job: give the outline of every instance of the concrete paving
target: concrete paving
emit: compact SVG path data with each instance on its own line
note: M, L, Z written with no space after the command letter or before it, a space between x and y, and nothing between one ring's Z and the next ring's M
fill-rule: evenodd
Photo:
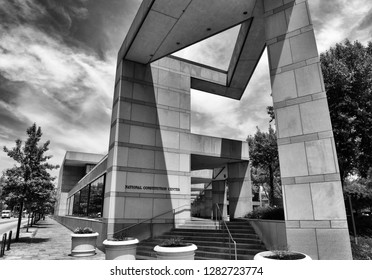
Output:
M105 260L105 254L97 248L95 256L85 257L73 257L70 255L71 247L71 231L48 216L45 220L41 220L34 226L30 228L28 234L25 228L21 229L19 241L12 243L9 251L5 251L5 255L0 260L76 260Z

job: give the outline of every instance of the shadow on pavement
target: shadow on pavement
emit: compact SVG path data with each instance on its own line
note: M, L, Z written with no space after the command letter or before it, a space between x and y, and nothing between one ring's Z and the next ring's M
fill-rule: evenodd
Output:
M36 238L26 237L22 237L20 238L19 238L18 242L14 242L17 243L40 243L47 242L51 239L49 238L40 238L34 237Z
M40 225L38 225L34 227L31 228L50 228L50 227L54 225L52 224L44 224L42 225L38 226Z

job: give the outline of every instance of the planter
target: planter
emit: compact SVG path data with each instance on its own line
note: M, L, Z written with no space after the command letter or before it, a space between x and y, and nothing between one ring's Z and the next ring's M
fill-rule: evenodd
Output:
M82 257L95 255L96 251L96 244L97 238L99 234L96 231L95 233L77 234L75 233L71 234L72 245L71 248L71 256Z
M254 256L254 260L267 260L271 261L280 260L297 260L301 261L306 260L312 260L309 256L303 253L292 251L288 251L281 254L279 254L283 257L278 257L278 255L276 252L270 251L266 251L258 253Z
M136 254L137 244L139 243L138 239L132 238L134 239L120 240L104 240L103 245L104 243L105 249L105 259L108 260L135 260L136 258Z
M161 246L159 245L155 246L154 250L156 254L158 260L194 260L195 252L197 250L197 246L193 244L189 243L191 244L185 244L185 246L169 247L171 246Z

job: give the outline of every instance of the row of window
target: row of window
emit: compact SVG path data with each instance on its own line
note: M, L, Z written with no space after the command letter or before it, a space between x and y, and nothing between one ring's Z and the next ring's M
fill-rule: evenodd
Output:
M68 215L78 216L83 217L98 218L102 218L103 204L104 192L105 178L105 174L83 188L68 199Z

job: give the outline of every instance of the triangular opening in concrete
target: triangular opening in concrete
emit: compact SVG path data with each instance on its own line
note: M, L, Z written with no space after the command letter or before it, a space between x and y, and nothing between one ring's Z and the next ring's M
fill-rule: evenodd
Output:
M172 54L174 56L198 63L215 68L227 71L230 63L239 32L241 25L237 25L222 32L185 48Z

